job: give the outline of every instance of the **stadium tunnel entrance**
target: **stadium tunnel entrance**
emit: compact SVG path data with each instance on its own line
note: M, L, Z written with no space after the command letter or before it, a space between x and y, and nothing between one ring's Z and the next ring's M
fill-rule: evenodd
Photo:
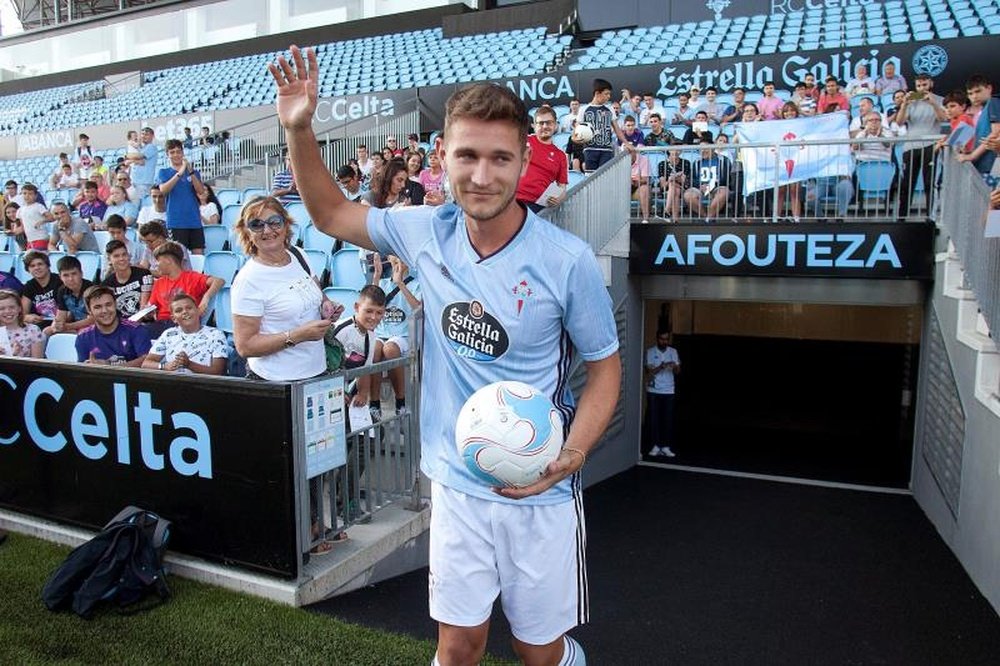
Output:
M643 351L654 345L657 329L671 330L682 368L676 379L673 457L650 456L647 405L643 400L642 460L679 466L889 488L907 489L910 479L920 337L924 311L920 296L898 292L878 304L810 302L803 300L730 300L720 280L717 298L644 299ZM823 281L817 281L809 291L823 301ZM653 278L662 287L669 278Z

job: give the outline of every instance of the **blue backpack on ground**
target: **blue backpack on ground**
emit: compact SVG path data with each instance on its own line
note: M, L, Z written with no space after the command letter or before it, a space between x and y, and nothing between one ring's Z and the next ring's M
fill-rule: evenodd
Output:
M170 537L170 522L153 513L130 505L122 510L92 539L73 550L62 564L53 573L42 590L42 599L48 609L53 611L68 607L83 618L91 618L98 603L105 600L116 604L123 609L135 604L151 593L155 593L158 598L157 605L170 597L163 567L163 557Z

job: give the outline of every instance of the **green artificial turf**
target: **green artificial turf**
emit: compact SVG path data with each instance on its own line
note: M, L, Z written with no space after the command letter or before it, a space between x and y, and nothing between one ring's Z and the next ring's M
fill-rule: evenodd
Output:
M120 615L116 609L104 609L91 620L84 620L69 612L50 613L40 600L40 591L51 572L61 563L70 549L12 533L0 547L0 664L235 664L412 665L429 664L434 652L433 643L344 623L331 618L169 575L173 597L161 606L132 615ZM483 664L508 663L487 658Z

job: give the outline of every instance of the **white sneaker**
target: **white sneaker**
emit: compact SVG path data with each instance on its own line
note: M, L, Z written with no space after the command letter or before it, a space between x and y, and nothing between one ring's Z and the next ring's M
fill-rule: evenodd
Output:
M656 457L664 455L662 449L659 447L654 446L647 454L647 455L652 457Z
M660 455L672 458L677 456L668 446L667 447L663 447L659 449L660 453Z

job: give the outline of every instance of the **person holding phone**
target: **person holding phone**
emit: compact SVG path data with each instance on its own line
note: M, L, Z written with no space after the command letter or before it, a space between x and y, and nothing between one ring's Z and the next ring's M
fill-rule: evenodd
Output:
M900 133L905 133L909 139L916 139L905 144L900 167L902 171L899 193L901 217L908 215L912 192L918 179L922 176L925 192L930 192L934 169L934 145L940 132L941 123L948 120L948 114L941 102L941 98L931 92L933 87L933 80L928 74L920 74L915 78L913 91L906 94L895 116L895 121Z

